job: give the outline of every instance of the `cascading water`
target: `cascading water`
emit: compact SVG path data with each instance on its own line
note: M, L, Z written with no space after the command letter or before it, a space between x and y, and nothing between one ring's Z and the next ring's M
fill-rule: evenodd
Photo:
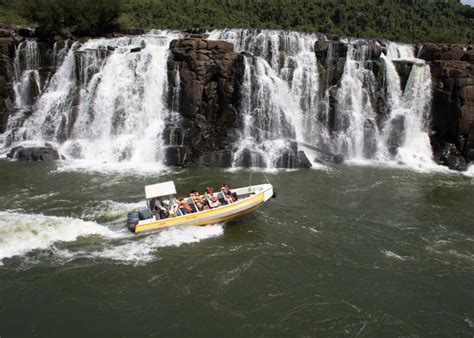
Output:
M167 76L166 67L169 39L155 36L144 36L131 39L90 41L81 47L80 51L86 54L93 52L93 57L87 56L83 67L81 89L84 99L80 102L78 115L71 139L65 147L67 153L79 152L81 158L114 162L126 160L149 162L158 161L163 158L161 140L161 133L166 112L164 104ZM97 57L97 53L104 45L118 47L106 58ZM140 53L130 53L130 46L144 46ZM99 70L93 75L89 75L90 68Z
M15 109L18 113L9 121L12 126L17 124L19 120L25 119L31 112L35 100L40 94L42 89L39 71L40 63L39 48L36 40L25 40L18 45L14 61L14 83L13 87L15 94Z
M393 158L413 167L437 166L432 159L432 151L428 134L429 115L432 95L430 91L432 87L430 69L423 60L416 59L413 46L396 44L388 41L387 54L382 56L386 64L387 91L390 113L384 129L384 134L387 151ZM411 64L411 70L403 92L401 85L400 77L395 67L395 62L403 62Z
M369 48L367 44L356 42L348 44L348 48L345 66L337 96L337 100L335 124L333 135L333 146L336 152L344 154L346 158L354 159L369 158L373 158L375 154L380 147L379 134L375 118L376 118L372 104L372 95L375 91L374 84L375 82L374 75L368 66L367 61L369 54Z
M137 162L161 162L163 158L162 132L164 128L164 120L170 114L166 107L168 45L177 35L166 32L153 31L143 36L90 40L82 45L76 43L69 47L60 66L33 107L33 114L20 126L9 129L10 144L25 142L42 142L47 141L58 144L61 152L68 157L105 162L133 161Z
M325 135L325 129L321 128L318 108L319 78L316 59L314 53L314 44L317 39L316 35L277 31L226 30L212 32L209 38L224 40L233 43L237 51L251 53L253 56L245 56L245 70L241 106L244 124L241 140L234 155L234 166L254 166L271 168L278 166L287 166L288 159L283 155L293 148L297 142L315 145L321 142Z
M344 42L347 47L347 54L343 73L336 86L335 104L331 113L329 79L332 75L330 64L333 60L333 45L329 42L325 66L325 72L320 72L314 49L315 42L326 37L292 32L260 30L229 30L212 32L210 38L226 40L232 43L239 52L245 52L246 68L242 90L241 112L244 122L243 132L234 157L234 165L273 167L277 165L281 150L294 140L309 156L315 156L311 149L322 149L334 154L342 154L346 160L361 162L375 162L396 163L401 162L417 168L422 164L431 163L431 150L427 134L431 96L431 83L429 67L421 60L415 58L413 46L387 42L386 53L381 55L385 65L385 90L380 84L372 68L374 61L370 44L383 48L377 41L353 40ZM403 90L394 62L403 60L413 64L409 78ZM379 92L386 90L387 112L375 106ZM251 159L243 160L242 156L250 153Z
M344 155L346 160L369 162L402 163L415 167L431 162L431 149L427 133L431 98L431 80L429 67L421 60L415 58L413 46L362 40L342 40L337 43L345 46L344 61L325 36L282 31L237 29L211 31L209 38L233 43L237 52L243 53L245 67L239 105L243 123L240 140L234 147L234 166L267 167L291 167L302 149L313 163L318 160L318 151ZM184 136L179 112L180 72L175 68L174 88L168 88L168 68L169 42L180 35L167 32L152 32L141 36L90 40L83 44L66 42L63 47L54 46L52 64L58 70L44 81L40 76L38 44L33 40L26 40L18 46L15 62L15 79L16 111L8 120L5 146L12 146L26 142L56 144L62 154L69 158L115 163L125 161L163 163L167 147L184 148ZM328 42L325 61L317 60L315 43ZM412 70L402 81L396 67L401 61ZM378 58L371 55L373 46L386 51ZM173 95L168 108L166 103L168 90ZM385 104L382 108L378 103L382 94Z

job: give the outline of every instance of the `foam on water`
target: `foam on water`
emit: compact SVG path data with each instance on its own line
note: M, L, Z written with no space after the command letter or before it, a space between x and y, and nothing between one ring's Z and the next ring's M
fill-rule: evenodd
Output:
M404 261L407 259L391 251L387 250L381 250L381 253L385 255L388 258L393 258L399 260Z
M150 175L159 175L168 173L168 168L157 162L135 162L131 161L115 162L111 161L111 162L104 161L77 159L70 159L58 162L56 172L94 172L108 174L135 174L147 176Z
M462 173L464 175L468 177L473 177L474 179L474 164L472 165L470 165L466 171Z
M82 213L81 218L85 220L97 221L101 223L106 223L121 220L123 224L123 222L128 212L136 208L147 205L145 200L133 203L128 203L118 202L110 200L105 200L91 207L85 207Z
M217 237L223 235L224 230L222 225L217 224L203 227L180 227L163 230L155 234L151 234L145 237L139 237L135 240L131 240L124 244L115 246L110 246L100 251L93 252L92 256L119 261L125 263L141 264L158 259L156 252L159 248L173 246L178 247L184 244L196 243L209 238Z
M155 260L160 260L161 258L158 254L158 249L166 247L178 247L184 244L196 243L206 239L221 236L224 231L223 224L216 224L203 227L179 227L162 230L162 231L142 236L125 236L117 242L105 242L103 247L99 249L87 251L83 250L79 251L75 251L68 249L55 249L54 254L60 259L64 261L69 261L80 258L99 259L105 259L115 261L124 264L142 265Z
M0 214L0 261L7 258L24 254L37 249L44 249L48 248L57 242L69 242L74 241L80 237L94 235L99 235L105 238L116 238L117 234L106 227L90 221L84 221L80 219L68 217L47 216L39 214L28 214L2 211Z

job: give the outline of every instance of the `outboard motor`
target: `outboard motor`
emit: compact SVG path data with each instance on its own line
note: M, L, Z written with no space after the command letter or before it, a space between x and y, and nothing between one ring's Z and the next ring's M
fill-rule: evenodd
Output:
M140 215L138 209L133 210L135 211L128 212L127 219L127 225L128 229L134 233L135 233L135 228L138 223L140 219Z
M140 220L144 220L152 218L152 214L150 209L147 207L142 207L138 209L139 214L139 218Z

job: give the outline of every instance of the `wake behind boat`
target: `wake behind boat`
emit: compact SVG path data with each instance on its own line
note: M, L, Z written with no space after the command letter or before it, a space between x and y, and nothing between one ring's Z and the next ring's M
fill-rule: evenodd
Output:
M185 199L176 199L176 189L173 181L145 186L145 194L148 206L137 209L128 213L127 225L130 231L136 234L154 231L177 226L202 226L225 221L243 216L256 209L275 195L271 184L261 184L229 190L222 189L219 193L213 193L212 188L203 195L193 191L190 197Z

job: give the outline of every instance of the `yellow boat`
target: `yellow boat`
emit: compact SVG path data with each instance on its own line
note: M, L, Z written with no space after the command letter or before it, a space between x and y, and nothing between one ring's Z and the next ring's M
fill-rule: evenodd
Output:
M145 194L148 206L128 213L128 227L133 233L138 234L154 231L177 226L202 226L222 222L240 217L249 213L254 210L273 197L275 197L272 184L267 184L253 185L232 190L238 197L237 201L233 202L228 201L222 192L215 193L222 204L218 207L206 210L199 210L190 197L185 200L193 209L192 213L181 215L179 209L174 208L176 191L174 182L171 181L145 186ZM151 211L150 202L156 198L166 198L164 202L170 206L172 216L176 211L176 216L160 219L160 215Z

